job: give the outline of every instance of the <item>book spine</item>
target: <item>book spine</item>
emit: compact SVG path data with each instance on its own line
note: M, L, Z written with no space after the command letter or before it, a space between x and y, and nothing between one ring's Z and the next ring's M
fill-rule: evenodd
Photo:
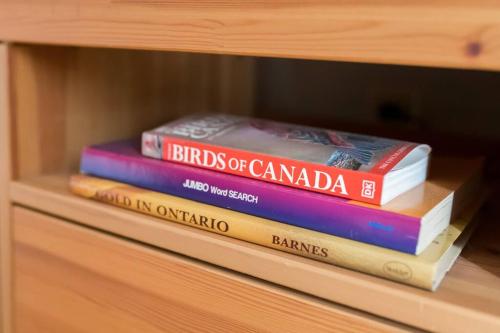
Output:
M112 181L81 175L71 177L70 188L74 193L81 196L167 220L275 249L363 272L426 289L432 289L433 265L416 261L418 257L340 238L280 223L273 221L172 196L130 186Z
M198 142L165 135L161 135L154 141L162 143L162 159L240 176L321 193L379 205L381 201L384 174L363 172L333 167L258 153ZM146 132L143 136L143 143L151 141L148 136L158 134L151 134Z
M81 172L99 177L110 179L144 188L185 198L277 221L320 232L413 254L415 253L420 231L420 222L419 218L382 210L375 206L362 205L345 199L300 190L278 185L175 163L165 162L136 155L119 154L90 147L83 151L81 161Z

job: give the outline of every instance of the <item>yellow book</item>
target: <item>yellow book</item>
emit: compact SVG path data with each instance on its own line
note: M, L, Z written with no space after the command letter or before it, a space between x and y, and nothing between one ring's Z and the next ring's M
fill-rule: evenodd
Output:
M478 200L453 221L450 226L433 241L420 255L416 256L396 251L285 224L270 220L177 197L131 186L117 182L84 175L73 175L70 181L70 187L73 192L81 196L175 222L283 251L393 280L426 289L435 290L463 248L471 232L472 227L466 228L483 201Z

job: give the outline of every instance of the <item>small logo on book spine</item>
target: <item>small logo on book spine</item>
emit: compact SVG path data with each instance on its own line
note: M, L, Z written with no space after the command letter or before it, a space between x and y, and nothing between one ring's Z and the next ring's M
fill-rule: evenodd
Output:
M363 197L373 199L375 195L375 181L363 180L362 184L362 188L361 195Z
M383 270L389 277L400 280L408 280L412 278L412 272L411 268L407 265L406 264L395 261L390 261L392 262L386 262L383 266Z

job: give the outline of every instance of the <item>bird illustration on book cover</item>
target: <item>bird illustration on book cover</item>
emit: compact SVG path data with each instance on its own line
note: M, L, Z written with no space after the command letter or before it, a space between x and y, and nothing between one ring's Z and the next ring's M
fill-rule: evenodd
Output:
M289 126L279 123L269 122L258 120L251 120L250 125L257 129L285 140L316 144L333 147L333 151L326 163L327 165L345 169L358 170L361 166L370 164L375 156L374 152L380 150L384 150L392 146L391 141L378 138L348 133L335 132L330 130L314 129L305 127Z

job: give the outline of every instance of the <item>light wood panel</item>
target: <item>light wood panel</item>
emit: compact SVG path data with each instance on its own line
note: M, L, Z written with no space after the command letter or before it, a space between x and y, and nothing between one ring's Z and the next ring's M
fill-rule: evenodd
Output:
M67 65L66 56L68 50L63 48L42 48L30 49L22 47L11 47L11 52L12 94L14 110L13 115L15 119L13 126L17 126L14 131L16 146L16 175L20 176L37 174L44 171L48 171L62 166L64 161L64 152L65 132L63 127L65 122L64 111L64 103L66 90L65 83L65 69ZM11 161L15 157L8 156Z
M143 49L169 50L334 60L500 70L500 2L488 0L387 1L367 0L328 1L324 0L304 1L295 0L249 1L231 1L95 0L91 1L77 0L47 1L27 0L1 0L0 5L0 38L11 41Z
M0 331L5 333L10 332L10 266L11 260L10 253L10 209L9 186L12 174L11 163L11 142L10 137L11 123L9 97L9 57L8 46L4 44L0 44L0 274Z
M13 208L15 258L14 275L15 297L14 308L16 332L65 332L306 332L398 332L405 328L359 312L303 297L278 287L175 255L151 249L93 231L38 213L21 208Z
M138 135L144 130L152 128L179 115L189 112L219 111L244 114L251 113L253 108L253 58L177 53L170 53L100 49L15 45L12 49L13 104L15 108L17 135L17 176L22 177L77 168L80 151L84 145Z
M456 332L498 332L500 328L500 258L497 238L500 233L500 225L494 222L499 218L498 209L494 208L486 220L487 214L477 234L478 238L473 236L471 244L445 279L437 292L433 293L322 263L195 229L138 214L77 197L69 193L67 187L68 177L55 175L11 183L11 195L15 202L107 231L250 275L329 300L426 330Z

